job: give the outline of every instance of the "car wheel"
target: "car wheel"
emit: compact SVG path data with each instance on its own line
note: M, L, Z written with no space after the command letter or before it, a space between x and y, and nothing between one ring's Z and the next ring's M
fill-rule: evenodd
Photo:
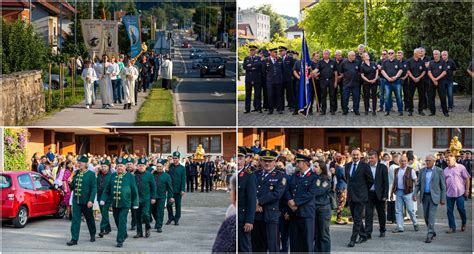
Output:
M16 217L12 220L14 227L18 228L22 228L27 224L28 218L28 210L26 206L20 206L20 208L18 209Z
M64 217L65 215L66 210L66 206L61 202L58 206L57 212L54 215L54 217L59 219Z

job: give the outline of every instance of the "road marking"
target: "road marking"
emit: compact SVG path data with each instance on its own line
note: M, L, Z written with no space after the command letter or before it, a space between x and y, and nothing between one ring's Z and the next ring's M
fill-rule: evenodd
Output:
M187 74L188 73L186 63L185 64L184 59L181 53L181 50L178 50L179 55L180 57L185 70L184 73Z
M211 94L211 96L220 97L225 95L226 94L220 93L219 94L216 90L215 92Z
M177 126L185 126L184 114L182 108L182 106L180 100L179 92L179 88L183 80L182 77L177 84L175 88L174 96L176 108L176 112Z

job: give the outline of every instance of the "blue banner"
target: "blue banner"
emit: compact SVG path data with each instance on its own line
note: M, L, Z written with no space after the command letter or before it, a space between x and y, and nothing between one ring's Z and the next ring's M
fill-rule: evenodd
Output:
M141 30L139 16L135 16L127 15L122 17L122 22L125 26L125 28L131 44L131 57L133 58L138 55L141 51Z
M302 49L300 71L299 89L298 102L298 112L307 115L309 111L311 104L310 96L311 90L310 79L311 81L310 74L311 61L310 57L305 37L303 30L302 45Z

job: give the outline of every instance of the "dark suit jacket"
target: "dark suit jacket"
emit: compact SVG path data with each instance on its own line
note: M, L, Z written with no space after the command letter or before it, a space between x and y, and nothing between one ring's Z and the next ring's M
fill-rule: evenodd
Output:
M348 181L348 201L355 202L368 202L368 193L370 188L374 182L374 181L370 167L368 164L361 161L359 161L355 173L354 172L351 178L350 171L352 167L352 162L345 165L345 170L346 178Z
M388 171L387 167L383 164L379 162L378 162L377 166L374 180L375 190L377 197L379 200L383 200L383 198L389 199L388 198L388 192L389 188L388 177Z

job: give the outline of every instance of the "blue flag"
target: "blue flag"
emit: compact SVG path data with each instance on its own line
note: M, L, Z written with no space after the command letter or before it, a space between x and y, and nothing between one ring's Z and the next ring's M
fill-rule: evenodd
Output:
M139 18L139 16L138 16L127 15L122 17L122 22L125 26L126 31L130 41L131 47L131 58L133 58L138 55L141 51L141 26Z
M311 80L310 75L311 60L310 57L305 37L303 30L302 45L302 53L300 69L299 91L298 100L298 112L301 113L308 114L311 103L310 95L311 91L310 80Z

